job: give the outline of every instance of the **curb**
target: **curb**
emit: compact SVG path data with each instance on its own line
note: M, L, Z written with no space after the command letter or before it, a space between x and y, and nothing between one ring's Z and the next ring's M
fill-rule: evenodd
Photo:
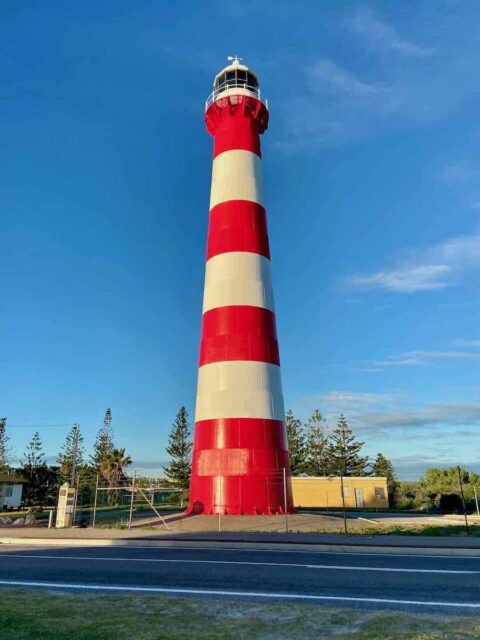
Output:
M340 544L316 542L307 543L283 542L252 542L236 541L168 539L162 540L156 540L140 538L134 539L109 539L41 538L14 538L1 537L0 545L75 547L132 547L181 548L187 546L191 548L212 548L212 545L218 549L226 548L245 549L272 550L272 545L275 550L290 551L304 551L324 553L372 554L393 555L412 555L437 556L480 557L480 547L426 547L418 546L370 545L351 543Z

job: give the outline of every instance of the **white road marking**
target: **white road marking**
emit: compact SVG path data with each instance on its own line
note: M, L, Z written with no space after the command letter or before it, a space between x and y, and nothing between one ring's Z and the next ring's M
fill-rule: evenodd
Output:
M180 546L167 540L160 546L130 545L113 545L109 547L102 547L104 550L109 549L114 550L118 549L122 550L137 549L159 551L180 551L184 550L195 551L224 551L258 553L285 554L289 554L341 556L347 555L357 557L366 556L404 558L444 559L460 561L480 560L480 554L477 556L465 556L404 553L399 553L363 552L359 551L355 552L320 550L310 548L306 550L292 549L286 549L256 548L196 546L192 547ZM4 544L0 543L0 555L9 553L9 548L16 548L23 549L28 548L37 549L40 545L36 544L32 545L26 545ZM48 545L54 548L59 548L64 549L66 546L61 544L61 539L59 539L58 545ZM248 542L238 544L254 544ZM328 544L338 544L336 543L325 543ZM96 548L95 543L92 547Z
M375 567L320 564L290 563L261 562L245 561L213 560L182 559L162 558L131 558L111 557L89 556L73 556L18 554L5 554L5 558L13 558L82 561L126 562L149 563L194 564L229 565L282 567L333 570L356 571L396 572L407 573L448 574L459 574L463 575L480 574L479 570L422 569L420 568L401 568Z
M264 598L271 598L291 600L358 602L365 603L410 605L459 608L480 608L480 603L443 602L374 598L346 596L325 596L321 595L255 592L249 592L222 590L197 589L156 587L146 587L61 583L42 582L32 581L0 580L0 585L6 586L50 588L103 591L175 594L188 595L245 597Z

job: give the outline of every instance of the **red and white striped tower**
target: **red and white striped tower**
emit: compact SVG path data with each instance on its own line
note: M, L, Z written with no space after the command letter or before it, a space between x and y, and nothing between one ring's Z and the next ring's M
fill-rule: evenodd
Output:
M214 146L202 324L189 511L211 514L270 514L293 510L278 347L270 268L270 256L263 196L260 139L268 124L267 104L261 100L257 76L235 58L215 77L213 93L207 101L205 119L208 132L214 137Z

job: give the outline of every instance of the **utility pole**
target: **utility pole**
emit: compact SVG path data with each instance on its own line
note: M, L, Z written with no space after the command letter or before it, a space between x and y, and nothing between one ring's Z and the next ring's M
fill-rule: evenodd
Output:
M74 426L74 446L72 464L71 477L71 481L70 483L71 487L75 487L75 479L77 459L78 450L78 446L80 426L77 422Z
M344 488L343 477L344 470L342 468L340 471L341 492L342 498L343 514L344 526L344 530L346 535L348 534L347 525L346 513L345 502Z
M467 516L465 501L464 496L463 486L461 474L461 469L459 465L457 468L459 480L462 503L465 521L466 533L468 537L470 535Z
M478 515L480 516L479 501L478 499L476 485L473 485L475 498L477 514Z
M283 471L283 490L284 504L285 526L285 530L288 534L288 508L287 497L286 476L286 469L284 466Z
M131 495L130 507L128 528L130 531L131 527L132 519L134 503L135 490L136 472L137 471L135 471L132 478Z

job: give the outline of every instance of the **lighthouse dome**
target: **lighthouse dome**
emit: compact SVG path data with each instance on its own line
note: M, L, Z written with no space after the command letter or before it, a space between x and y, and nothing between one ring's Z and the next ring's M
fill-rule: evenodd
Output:
M260 100L260 92L258 79L257 75L241 62L241 59L236 56L228 59L232 62L222 69L215 77L213 85L214 90L207 100L206 108L217 99L232 95L244 95L253 97Z
M234 57L231 63L219 72L216 76L214 82L214 89L229 88L237 87L246 88L257 90L259 85L257 76L245 65L241 63L241 59L237 57Z

